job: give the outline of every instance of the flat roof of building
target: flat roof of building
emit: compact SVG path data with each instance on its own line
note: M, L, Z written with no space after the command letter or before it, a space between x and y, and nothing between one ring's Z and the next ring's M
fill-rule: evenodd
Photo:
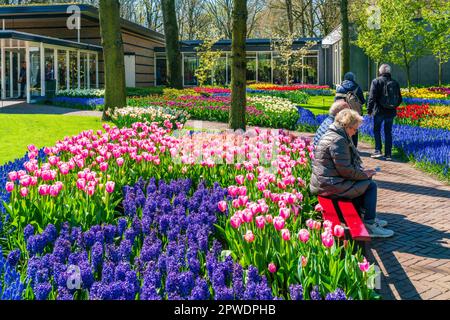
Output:
M100 46L84 43L80 43L73 41L44 36L11 30L0 30L0 39L11 39L21 41L41 42L44 43L64 47L74 48L78 49L94 51L102 51L102 47Z
M271 47L272 39L256 38L254 39L246 39L246 51L271 51ZM181 48L181 52L196 52L195 48L196 48L203 42L200 40L180 40ZM301 47L308 42L316 42L317 44L311 49L316 50L317 45L321 44L322 38L299 38L294 41L293 45L294 49ZM223 39L225 40L220 40L214 44L213 49L227 51L231 51L231 47L232 41L229 39ZM165 47L155 47L155 52L165 52Z
M61 16L68 16L67 8L72 5L77 5L80 9L81 15L88 18L99 20L99 9L91 5L72 3L65 3L63 4L51 4L47 5L43 4L17 5L0 5L0 19L22 18L45 17L51 15L56 17ZM157 38L160 40L164 40L164 35L160 33L135 23L121 18L121 24L123 28L130 30L142 35L148 36L152 38Z

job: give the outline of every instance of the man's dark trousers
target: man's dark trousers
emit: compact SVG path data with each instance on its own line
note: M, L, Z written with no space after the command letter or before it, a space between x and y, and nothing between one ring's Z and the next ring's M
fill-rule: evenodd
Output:
M374 116L374 128L375 146L375 150L382 151L381 128L382 123L384 122L385 146L385 156L390 157L392 156L392 132L393 120L395 116L379 113Z

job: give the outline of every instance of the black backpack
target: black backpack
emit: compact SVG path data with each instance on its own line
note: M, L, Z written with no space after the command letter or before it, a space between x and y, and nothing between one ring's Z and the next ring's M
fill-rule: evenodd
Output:
M385 82L384 81L382 96L380 101L383 108L388 109L394 109L394 110L400 105L400 101L399 90L400 92L399 84L394 80L390 79Z

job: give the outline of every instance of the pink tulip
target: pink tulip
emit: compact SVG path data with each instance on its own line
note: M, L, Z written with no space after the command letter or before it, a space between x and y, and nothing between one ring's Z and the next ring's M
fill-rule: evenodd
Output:
M326 228L331 229L333 224L332 223L331 221L327 220L326 219L323 223L323 227Z
M314 225L315 221L313 219L309 219L306 221L306 225L309 227L307 228L314 229Z
M287 241L290 240L290 231L287 229L282 229L281 231L283 240Z
M108 167L108 163L104 162L101 162L99 166L100 170L104 172L107 171Z
M255 219L255 221L257 228L262 229L264 228L265 224L265 218L262 216L257 216Z
M48 158L48 162L53 166L54 166L58 163L59 159L59 158L55 156L51 156Z
M78 189L80 190L84 190L86 186L86 180L84 179L78 179L76 183Z
M318 230L322 229L321 228L321 223L317 221L314 221L314 224L313 229Z
M250 223L253 219L253 215L251 211L252 210L247 209L243 210L242 220L243 219L245 223Z
M65 175L68 174L70 169L68 164L62 164L62 166L61 164L59 168L61 173L61 174Z
M225 212L227 209L227 202L225 201L221 201L218 203L218 207L221 212Z
M253 242L255 239L255 237L252 231L251 230L247 230L246 234L244 236L245 241L249 243Z
M323 212L323 208L320 203L315 206L315 211L319 212Z
M88 186L87 189L87 193L90 197L91 196L95 193L95 186Z
M240 185L242 185L244 182L244 177L243 175L239 175L235 177L236 183Z
M242 222L239 216L235 214L231 217L230 222L231 226L236 229L240 226Z
M12 182L7 182L5 188L7 192L12 192L14 188L14 183Z
M9 180L14 181L18 179L18 176L16 171L12 171L8 173Z
M267 198L271 198L271 191L269 190L263 190L263 192L264 198L269 199Z
M238 186L238 191L240 196L246 196L247 192L247 188L244 186L240 186L239 188Z
M50 190L49 191L50 187L51 186L43 184L45 185L41 185L38 187L38 191L41 196L48 195Z
M370 265L364 256L364 259L362 263L358 263L359 267L362 272L367 272L369 270L370 266Z
M266 187L266 184L263 182L257 182L257 187L259 191L264 191Z
M28 150L31 152L38 152L38 150L36 146L32 144L31 144L27 146Z
M120 168L123 164L124 162L124 159L120 157L116 159L117 164Z
M278 188L282 189L282 190L286 189L286 184L284 182L280 181L277 183Z
M255 178L253 173L249 173L246 175L246 179L249 181L255 180L253 179Z
M290 214L290 209L288 208L280 208L279 211L279 215L285 220L287 220L289 218Z
M308 230L306 229L301 229L299 232L298 236L299 240L305 243L309 240L310 235Z
M28 188L24 187L23 186L20 190L20 194L22 197L26 197L27 196L29 191Z
M302 267L305 267L307 265L308 261L308 260L305 256L301 256L301 261Z
M273 219L273 224L276 230L278 230L278 231L284 228L285 224L285 220L282 217L278 216Z
M86 172L84 171L79 171L77 174L78 178L81 179L85 179L86 177Z
M272 215L268 214L265 216L265 219L268 224L272 224L273 223L273 219Z
M286 208L287 207L286 203L282 200L281 199L278 203L278 206L281 208Z
M238 208L241 206L240 203L239 199L234 199L232 202L232 206L237 209Z
M325 231L321 236L322 240L322 243L325 247L329 248L333 246L334 242L334 238L331 232Z
M343 237L345 232L345 229L340 225L335 225L334 230L334 235L339 238Z
M21 186L26 187L28 187L31 183L31 177L27 175L21 177L19 182Z
M115 182L113 181L107 181L105 187L107 192L110 193L114 192L115 184Z
M229 186L228 188L228 192L231 197L235 197L238 193L239 191L238 187L234 186Z
M239 205L242 206L246 206L246 205L248 202L248 197L246 196L239 196L238 201L239 201Z
M49 189L49 193L52 197L56 197L59 193L59 187L55 185L51 185Z
M271 262L270 264L269 262L268 269L270 273L274 273L278 270L277 269L275 264Z

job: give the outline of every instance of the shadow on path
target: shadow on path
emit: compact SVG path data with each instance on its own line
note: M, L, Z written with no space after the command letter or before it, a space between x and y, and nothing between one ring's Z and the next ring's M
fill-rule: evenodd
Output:
M393 191L414 194L429 196L434 197L440 197L450 199L450 191L437 189L433 187L429 187L421 185L406 183L393 182L389 181L381 180L377 179L376 182L379 188L384 189L388 189Z

